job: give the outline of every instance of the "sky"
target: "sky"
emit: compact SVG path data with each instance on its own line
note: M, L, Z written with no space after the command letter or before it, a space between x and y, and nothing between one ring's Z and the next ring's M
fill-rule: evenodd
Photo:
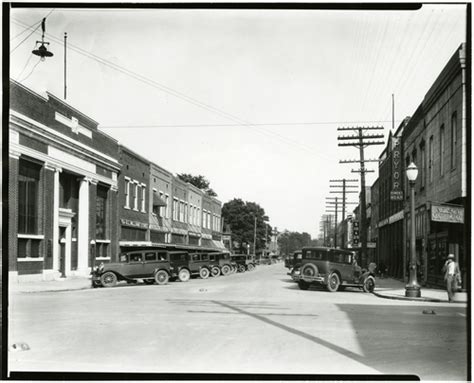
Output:
M174 173L187 173L206 176L222 203L237 198L258 203L269 217L271 225L279 229L310 233L313 238L319 234L319 223L326 210L326 198L335 197L330 192L330 179L360 179L356 164L339 164L340 160L359 158L357 147L338 147L338 135L351 133L338 131L338 127L383 126L384 142L392 126L392 93L394 97L395 130L406 116L412 115L447 62L461 43L466 41L466 5L432 4L415 11L383 11L239 9L224 10L146 9L107 9L15 8L11 9L10 52L11 78L40 93L47 91L64 98L64 33L67 32L67 91L66 102L98 122L101 130L151 161ZM47 15L45 40L54 56L42 61L30 53L41 36L40 20ZM378 158L385 145L374 145L365 149L365 158ZM366 185L370 186L377 177L377 163L369 163ZM357 201L357 194L351 194L347 201Z

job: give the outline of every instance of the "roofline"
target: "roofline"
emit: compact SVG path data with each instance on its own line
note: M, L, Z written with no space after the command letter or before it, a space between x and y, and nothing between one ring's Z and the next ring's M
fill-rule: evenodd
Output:
M45 91L49 98L50 97L54 99L60 103L66 106L83 117L96 125L97 128L99 125L99 123L93 119L81 112L69 104L64 100L56 96L50 92L49 91Z

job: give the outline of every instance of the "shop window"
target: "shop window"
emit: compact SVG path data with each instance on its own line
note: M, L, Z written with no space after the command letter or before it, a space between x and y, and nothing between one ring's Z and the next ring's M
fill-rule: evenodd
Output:
M97 242L96 245L96 252L95 256L98 258L108 258L109 256L108 252L109 248L109 243L105 243Z
M20 160L19 176L18 183L18 232L24 234L38 234L38 223L39 199L39 183L41 166L26 161Z
M108 189L102 186L98 185L97 187L96 202L96 238L101 239L106 239L107 235L106 234L107 224L106 226L107 219L106 221L107 211L107 201Z
M23 238L18 238L18 258L37 258L41 256L41 239Z

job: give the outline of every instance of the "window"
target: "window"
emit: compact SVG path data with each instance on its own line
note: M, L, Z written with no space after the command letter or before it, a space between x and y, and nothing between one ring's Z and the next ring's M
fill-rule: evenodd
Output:
M141 212L146 212L145 208L146 194L146 185L143 184L142 186L142 190L141 207Z
M130 181L129 179L125 179L125 192L124 190L125 196L125 208L130 208Z
M207 254L202 254L201 257L202 261L208 261L209 259L209 255Z
M161 261L166 261L167 259L167 253L165 252L158 252L158 260Z
M433 136L430 136L429 140L428 157L429 180L430 184L433 180Z
M107 203L107 199L108 189L102 186L98 185L97 187L96 204L96 239L106 239L106 224L107 208L106 210Z
M199 254L193 254L192 256L192 260L195 261L200 261L200 257Z
M423 141L420 145L420 176L421 188L422 190L425 186L425 178L426 168L425 149L425 144Z
M145 254L145 261L156 261L157 259L157 254L154 252L148 252L146 253Z
M128 259L127 254L121 254L120 257L120 262L127 262Z
M165 212L166 218L170 218L170 213L169 200L169 196L170 195L166 194L166 214Z
M444 174L444 165L445 145L445 129L443 124L440 129L440 176L443 176Z
M173 198L173 220L177 221L178 219L178 200L175 198Z
M213 255L209 254L209 261L215 261L216 260L215 255Z
M26 161L20 160L18 184L18 233L27 234L38 234L38 221L39 199L39 194L40 166Z
M142 262L143 258L143 257L142 253L133 253L131 254L130 255L130 262Z
M134 193L133 197L134 199L133 204L133 208L134 210L138 210L138 184L135 183L134 186Z
M455 111L452 115L451 120L451 142L450 159L451 169L455 169L456 157L457 135L457 130L456 132L457 126L457 114Z

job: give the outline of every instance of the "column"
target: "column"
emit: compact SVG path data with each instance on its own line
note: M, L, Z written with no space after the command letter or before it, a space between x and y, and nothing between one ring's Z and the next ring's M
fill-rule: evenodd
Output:
M107 208L108 207L109 211L107 215L108 222L107 223L108 227L109 239L111 240L109 253L111 257L111 262L115 262L118 261L117 256L119 252L119 238L118 234L120 230L120 221L118 203L118 189L117 185L112 185L110 189Z
M59 179L60 173L63 169L55 167L54 171L54 175L53 198L53 270L58 272L59 268L60 251L59 242L59 210L60 202L59 204L60 186Z
M78 222L78 261L77 270L78 274L83 274L87 276L89 248L89 182L92 181L88 178L80 178L79 197Z

